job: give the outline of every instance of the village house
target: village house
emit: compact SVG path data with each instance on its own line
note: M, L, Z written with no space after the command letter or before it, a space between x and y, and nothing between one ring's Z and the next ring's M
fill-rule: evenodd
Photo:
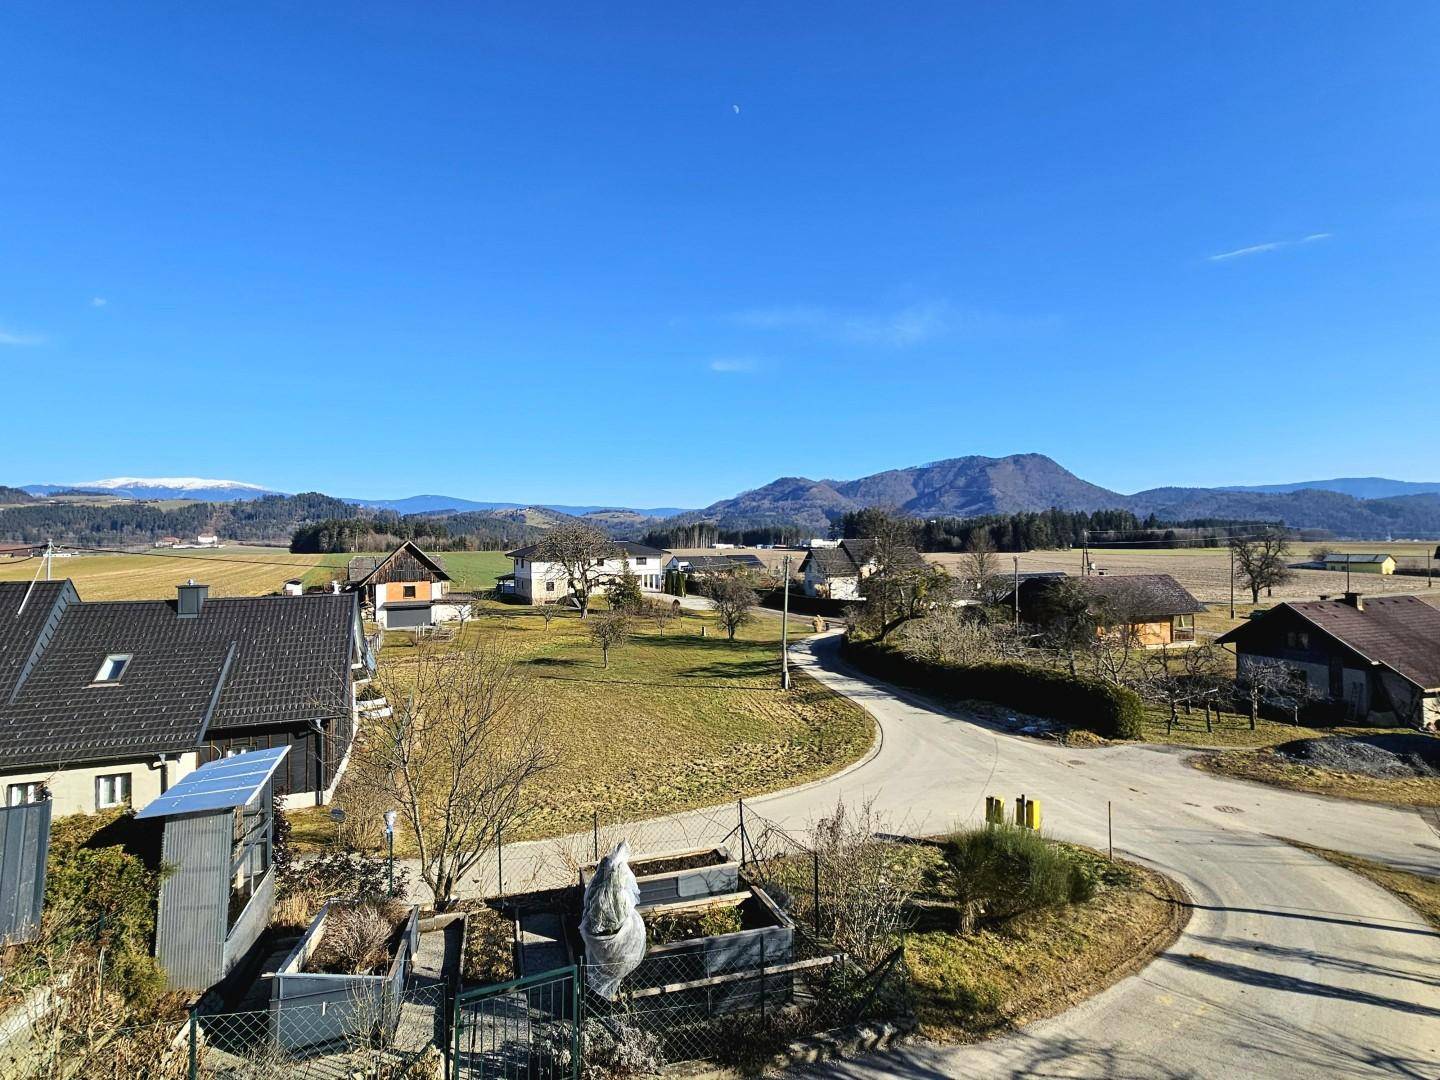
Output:
M387 556L355 556L347 565L346 590L359 593L375 621L382 629L413 629L469 617L477 600L472 594L449 591L450 579L440 558L427 554L411 541L405 541Z
M841 600L863 600L862 579L874 571L876 565L872 552L874 541L866 539L845 539L830 547L814 547L806 555L799 568L802 579L802 589L806 596Z
M1019 584L1021 617L1032 624L1044 626L1051 615L1051 592L1063 582L1079 588L1088 598L1088 609L1095 622L1097 634L1130 633L1135 644L1145 647L1193 644L1196 640L1195 615L1206 607L1169 574L1103 575L1072 576L1039 573L1022 579Z
M766 572L766 566L758 556L747 553L732 555L673 555L664 563L663 570L667 572L676 572L698 575L721 573L745 573L762 574Z
M1364 597L1352 591L1339 600L1283 603L1252 616L1249 621L1217 639L1236 648L1237 670L1242 676L1250 665L1260 661L1281 661L1321 699L1343 708L1349 721L1387 726L1402 723L1434 731L1440 722L1440 611L1415 596Z
M532 605L563 601L572 591L568 574L561 564L536 559L540 545L532 544L507 553L513 562L513 572L500 580L502 591L510 592L519 600ZM598 564L602 592L606 584L621 576L626 566L638 578L641 589L647 592L659 592L663 584L662 561L666 553L662 550L631 541L614 541L604 560Z
M1357 554L1331 553L1325 556L1324 565L1326 570L1358 574L1363 573L1368 574L1391 575L1395 573L1397 565L1395 558L1388 554Z
M8 804L34 802L49 792L57 815L147 803L204 762L246 750L289 747L285 767L275 776L275 789L291 807L327 802L346 766L359 715L355 688L373 672L374 662L362 633L356 596L345 594L210 599L207 586L187 582L170 601L84 602L70 580L0 583L0 783Z

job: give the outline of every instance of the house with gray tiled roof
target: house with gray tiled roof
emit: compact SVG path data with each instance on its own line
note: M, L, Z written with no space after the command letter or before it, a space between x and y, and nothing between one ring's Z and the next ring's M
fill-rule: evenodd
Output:
M211 599L206 585L181 584L173 601L84 602L69 580L0 583L0 786L8 803L30 802L48 791L58 814L93 811L123 804L142 805L204 762L250 749L289 747L286 766L276 778L276 790L291 806L325 802L345 767L356 728L355 684L374 668L361 628L355 593Z
M1342 708L1351 721L1383 725L1406 724L1434 731L1440 724L1440 611L1418 597L1405 595L1365 597L1352 591L1337 600L1283 603L1252 615L1247 622L1220 637L1217 642L1234 646L1239 673L1260 661L1282 662L1320 698Z
M802 589L807 596L841 600L858 600L863 598L861 580L875 569L875 562L872 552L874 541L866 539L847 539L832 547L812 548L801 563Z

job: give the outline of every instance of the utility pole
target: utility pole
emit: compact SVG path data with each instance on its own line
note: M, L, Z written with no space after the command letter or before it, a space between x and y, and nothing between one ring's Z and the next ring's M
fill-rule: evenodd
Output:
M1230 580L1230 606L1229 604L1230 617L1233 621L1236 617L1235 610L1235 550L1232 542L1229 546L1229 562L1230 566L1229 570Z
M1082 576L1089 576L1090 560L1088 550L1088 528L1082 530L1082 543L1083 547L1082 570Z
M1427 550L1426 561L1427 588L1433 587L1432 574L1432 563L1433 553Z
M1019 588L1020 582L1018 564L1018 555L1012 556L1014 569L1013 574L1013 588L1012 588L1014 611L1014 621L1017 632L1020 626L1020 599Z
M47 582L51 580L52 560L53 550L53 540L47 540L44 555L44 561L45 579Z
M782 689L787 691L790 687L790 676L788 662L788 597L790 582L790 557L787 553L783 559L782 641L781 664L782 680Z

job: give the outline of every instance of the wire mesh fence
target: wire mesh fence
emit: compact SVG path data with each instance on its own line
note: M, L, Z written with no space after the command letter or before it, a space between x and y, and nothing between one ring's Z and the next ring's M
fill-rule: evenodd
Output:
M308 1002L303 998L273 1001L269 1009L244 1012L197 1014L190 1020L187 1045L190 1077L211 1080L336 1080L362 1077L371 1080L399 1080L404 1077L436 1076L446 1056L449 1011L446 987L439 983L412 987L397 998L359 988L343 998Z

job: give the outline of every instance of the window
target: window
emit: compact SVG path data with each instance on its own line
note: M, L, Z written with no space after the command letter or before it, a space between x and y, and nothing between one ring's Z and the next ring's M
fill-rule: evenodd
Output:
M1286 633L1286 643L1288 648L1304 650L1309 648L1309 636L1308 632L1303 632L1291 631Z
M12 784L8 786L7 795L7 804L12 807L40 802L44 794L44 784L38 780L24 783Z
M402 588L402 592L403 598L408 599L415 598L417 595L417 587L414 585L404 585Z
M546 581L546 591L554 593L555 589L555 581Z
M130 654L112 654L106 656L95 676L92 685L118 683L132 658Z
M637 566L644 566L648 565L648 557L636 557L635 562Z
M96 776L96 809L101 810L129 803L131 795L131 779L129 773Z

